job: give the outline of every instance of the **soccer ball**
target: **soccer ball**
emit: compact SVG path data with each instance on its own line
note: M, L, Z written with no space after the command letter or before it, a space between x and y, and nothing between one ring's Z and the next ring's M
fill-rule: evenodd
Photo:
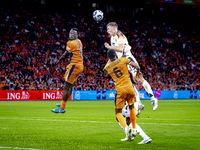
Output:
M93 19L96 21L101 21L103 19L103 15L104 15L102 11L100 10L95 10L93 13Z

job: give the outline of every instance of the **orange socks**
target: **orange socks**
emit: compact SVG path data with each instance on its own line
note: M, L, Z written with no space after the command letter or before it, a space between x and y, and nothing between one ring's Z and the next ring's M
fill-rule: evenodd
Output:
M66 106L67 101L63 101L62 99L62 103L60 107L63 111L64 110Z
M119 122L123 127L125 129L127 126L125 119L121 113L117 113L116 116Z
M136 109L135 108L133 109L129 109L130 111L130 119L132 123L132 128L135 129L136 127Z

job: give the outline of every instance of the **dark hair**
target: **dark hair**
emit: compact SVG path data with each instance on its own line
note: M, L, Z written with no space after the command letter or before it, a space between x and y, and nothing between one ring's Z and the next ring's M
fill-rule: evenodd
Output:
M110 59L114 59L116 55L116 53L114 49L109 49L107 52L107 54Z
M71 28L71 30L73 30L77 31L78 36L79 34L79 30L76 28Z
M113 26L117 28L118 28L118 26L116 22L110 22L107 24L107 28L109 26Z

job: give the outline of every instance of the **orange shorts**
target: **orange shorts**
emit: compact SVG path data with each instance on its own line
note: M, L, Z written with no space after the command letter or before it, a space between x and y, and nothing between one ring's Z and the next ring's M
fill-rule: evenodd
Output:
M134 103L136 100L135 96L135 92L133 86L124 86L126 87L121 87L118 89L116 89L115 102L115 107L116 109L120 109L121 107L121 110L124 106L126 101L128 102L128 106L129 105L135 104Z
M83 71L84 67L82 63L78 63L76 64L70 63L66 68L66 72L64 76L66 82L73 84L77 79L79 76Z

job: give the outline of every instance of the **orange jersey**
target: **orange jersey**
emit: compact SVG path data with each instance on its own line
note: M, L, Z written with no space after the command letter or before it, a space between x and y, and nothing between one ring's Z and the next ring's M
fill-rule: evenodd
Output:
M70 59L70 63L83 63L82 50L82 42L78 39L74 40L71 40L67 42L66 51L70 53L71 53Z
M131 88L132 86L132 85L129 72L128 73L127 63L128 65L131 61L129 59L122 57L118 59L111 60L111 62L105 66L105 68L110 76L112 77L115 82L116 86L115 87L117 88L125 86L129 86L129 84Z

